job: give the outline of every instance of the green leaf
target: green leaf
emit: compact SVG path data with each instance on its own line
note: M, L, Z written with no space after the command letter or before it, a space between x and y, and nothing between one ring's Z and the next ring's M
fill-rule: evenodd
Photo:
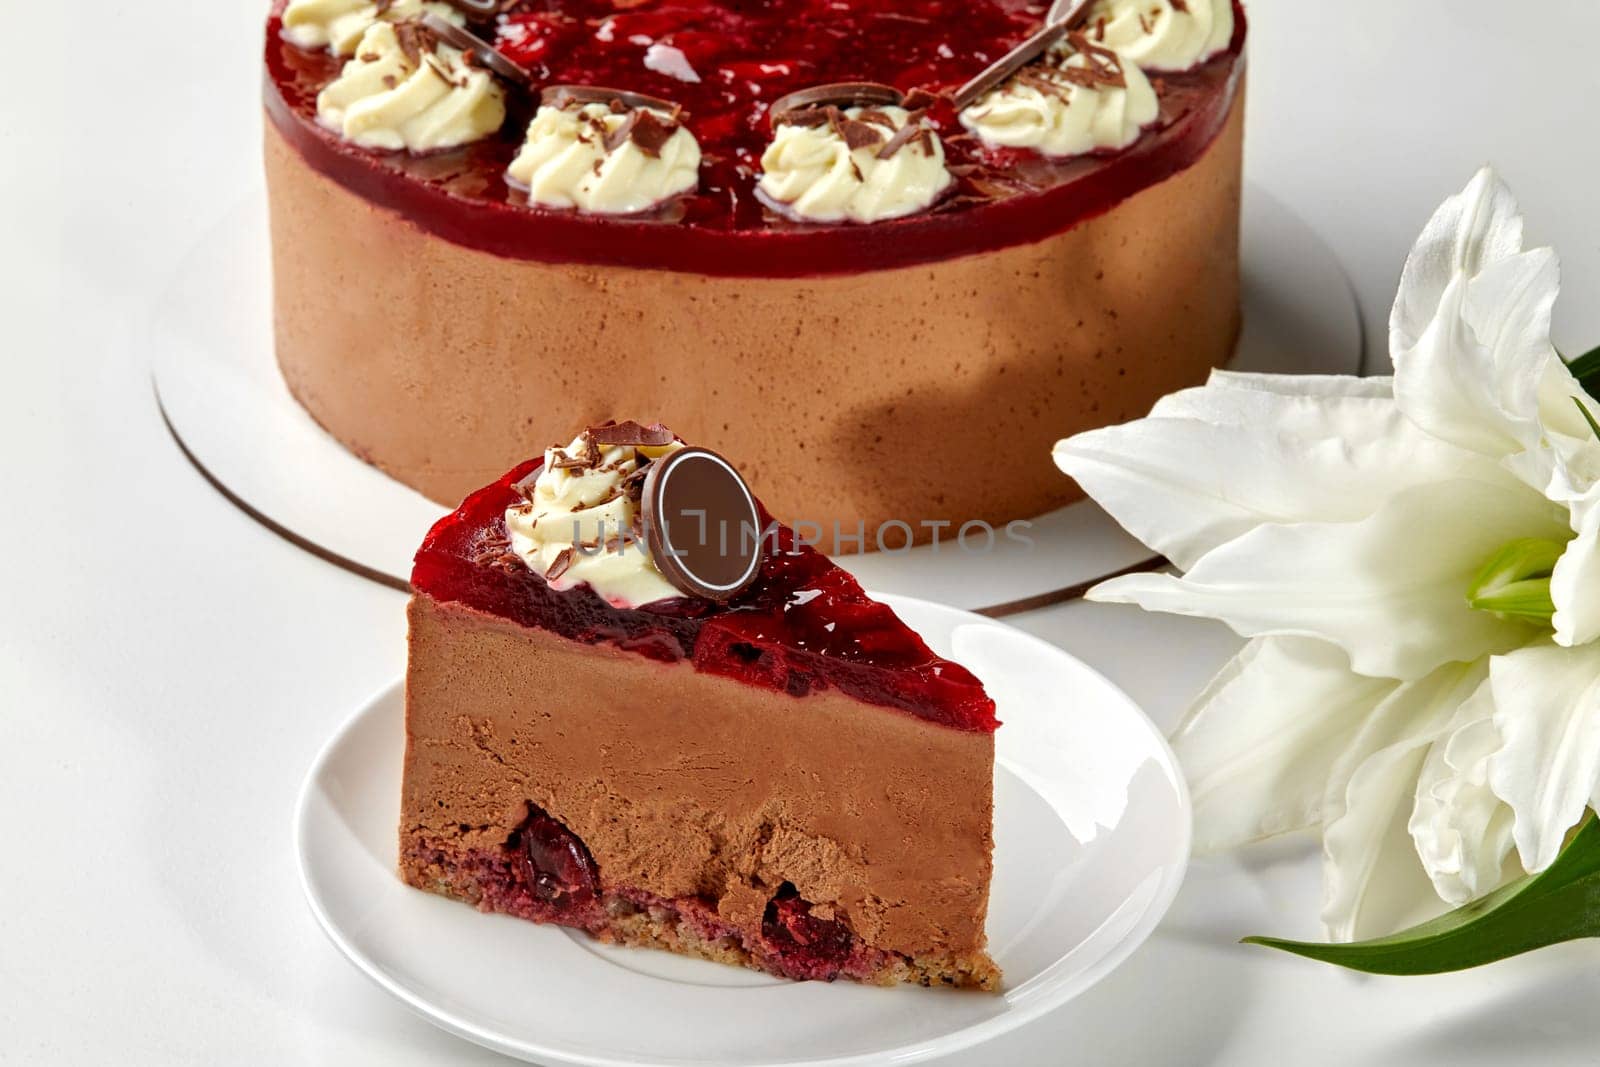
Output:
M1600 346L1569 363L1569 369L1578 380L1580 384L1591 396L1600 399Z
M1469 969L1564 941L1600 936L1600 822L1590 813L1554 863L1541 874L1526 876L1475 902L1395 935L1363 942L1327 944L1254 937L1243 940L1366 973L1396 975L1434 974Z

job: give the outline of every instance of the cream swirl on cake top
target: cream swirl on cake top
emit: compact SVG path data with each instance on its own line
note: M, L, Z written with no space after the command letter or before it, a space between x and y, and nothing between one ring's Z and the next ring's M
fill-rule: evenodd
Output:
M507 171L508 180L526 191L530 202L550 207L573 208L596 214L635 214L698 188L701 157L699 143L674 113L651 107L628 107L618 103L568 101L540 106L529 127L523 146Z
M640 528L639 491L642 484L641 467L685 447L677 440L661 445L597 445L586 430L567 447L546 450L544 465L532 484L520 487L527 501L511 508L504 515L513 552L559 592L587 583L596 594L615 606L628 608L683 595L661 573L638 533Z
M1172 72L1187 70L1228 49L1234 34L1234 0L1098 0L1087 16L1086 28L1093 41L1113 49L1145 70Z
M505 120L504 90L487 70L468 64L461 51L441 41L418 22L391 23L379 21L370 26L339 76L317 96L319 122L353 143L367 148L419 152L450 148L478 140L497 131Z
M306 49L326 48L338 55L347 56L354 54L362 38L372 25L380 21L398 22L418 19L425 13L431 12L458 25L465 25L465 17L450 4L417 0L388 0L379 4L369 0L291 0L282 16L283 35L292 43Z
M849 221L867 223L914 214L931 206L954 182L946 166L942 142L920 115L897 106L869 107L817 107L778 116L773 138L760 160L763 172L757 189L767 202L798 219L821 222Z
M959 114L962 125L991 147L1031 149L1051 158L1066 158L1096 151L1119 150L1132 145L1159 115L1158 97L1145 73L1113 52L1075 34L1054 48L1042 62L1031 64Z

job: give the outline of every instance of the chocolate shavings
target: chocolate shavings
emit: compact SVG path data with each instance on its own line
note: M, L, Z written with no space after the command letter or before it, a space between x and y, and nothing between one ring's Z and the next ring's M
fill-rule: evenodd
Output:
M568 571L574 562L576 553L574 548L569 547L563 549L556 555L544 576L547 581L554 581L558 579Z
M879 145L885 142L884 133L877 125L862 121L846 119L839 123L839 130L847 146L852 151Z
M919 111L910 114L905 122L879 151L875 157L880 160L888 160L908 144L915 143L919 145L925 155L932 156L932 131L922 123L924 113Z
M663 120L652 111L637 109L631 111L622 124L606 135L604 143L607 153L614 152L626 143L631 142L650 158L660 158L662 149L679 128L677 123Z
M1078 54L1085 58L1087 65L1082 67L1056 66L1054 73L1068 82L1081 87L1091 89L1127 87L1126 74L1120 57L1115 51L1093 43L1084 34L1075 32L1068 35L1068 41Z
M394 24L394 31L400 48L413 68L421 67L424 54L431 55L437 48L441 39L440 35L429 26L419 21L407 21Z
M550 463L551 468L557 470L567 470L591 468L598 466L602 457L596 441L586 433L583 438L583 452L575 456L570 455L564 450L559 448L553 449L555 457Z

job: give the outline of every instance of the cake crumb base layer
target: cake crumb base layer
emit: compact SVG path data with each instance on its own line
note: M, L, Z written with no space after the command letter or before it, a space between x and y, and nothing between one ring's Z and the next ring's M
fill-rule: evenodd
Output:
M994 991L1000 987L1000 971L986 953L907 955L869 946L855 937L845 950L823 959L801 946L779 944L764 928L742 929L728 923L706 902L696 898L666 899L628 887L603 886L596 897L555 903L537 898L520 872L516 854L510 847L497 851L464 847L417 832L402 836L400 872L405 882L415 888L473 905L477 910L579 929L598 940L633 947L662 949L682 955L771 974L787 979L831 981L840 978L887 987L903 983Z

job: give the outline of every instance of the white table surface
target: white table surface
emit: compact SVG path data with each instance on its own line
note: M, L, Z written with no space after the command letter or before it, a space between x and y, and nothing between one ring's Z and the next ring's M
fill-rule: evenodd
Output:
M156 417L145 367L134 343L144 312L185 251L257 172L260 0L97 2L69 21L7 3L13 37L0 122L0 306L8 326L0 400L0 796L7 860L0 878L0 1062L413 1064L497 1060L420 1022L362 978L322 939L300 897L290 850L290 809L306 764L337 722L403 668L401 596L325 565L254 525L213 492L181 458ZM1250 93L1250 173L1313 221L1353 273L1376 346L1404 252L1430 209L1491 159L1521 194L1535 239L1559 242L1569 293L1558 314L1558 337L1572 352L1600 341L1599 73L1600 3L1548 0L1515 5L1475 0L1256 0ZM953 1062L1007 1065L1209 1063L1471 1064L1600 1062L1600 952L1586 944L1564 946L1471 974L1416 980L1368 980L1235 944L1247 932L1311 934L1319 897L1314 845L1292 840L1245 856L1198 861L1162 931L1109 981L1047 1019ZM1080 603L1017 620L1111 675L1166 726L1237 641L1217 627ZM26 16L61 38L27 36Z

